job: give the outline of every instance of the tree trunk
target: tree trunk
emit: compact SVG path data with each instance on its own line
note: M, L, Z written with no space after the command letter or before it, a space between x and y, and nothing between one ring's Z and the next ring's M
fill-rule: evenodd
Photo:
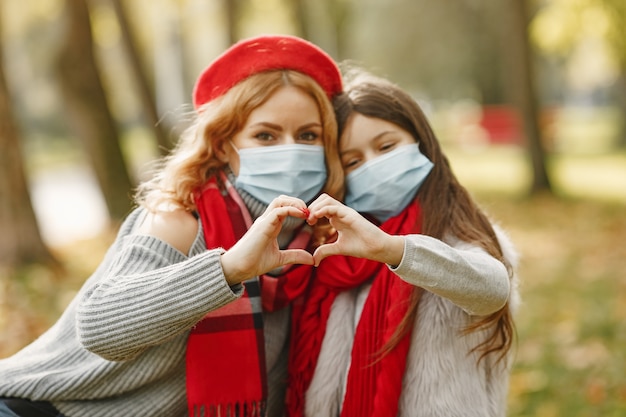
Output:
M622 0L604 0L600 2L605 12L611 17L611 23L609 31L609 40L611 47L613 53L619 63L620 74L615 84L616 105L621 114L618 129L616 146L620 149L626 149L626 3Z
M131 206L129 192L133 186L120 148L118 130L108 106L104 89L96 65L94 56L89 12L85 0L66 0L69 25L65 41L60 53L58 65L61 89L65 100L68 119L70 126L85 148L104 196L111 218L117 220L126 216Z
M139 91L139 93L147 118L157 142L160 151L163 156L172 148L173 142L166 132L170 130L165 126L163 126L163 122L159 116L156 103L155 96L148 80L147 73L141 59L135 38L132 31L127 14L120 0L111 0L114 9L121 29L123 41Z
M502 36L506 43L502 45L504 54L508 57L508 88L516 105L520 111L526 139L526 143L531 161L533 174L530 192L533 194L545 191L553 192L546 167L546 155L539 123L539 107L535 84L533 57L528 32L529 13L527 7L526 0L515 0L507 3L509 7L504 6L504 13L510 17L502 20L508 26L504 29L507 36Z
M618 129L616 146L620 149L626 149L626 64L623 64L621 70L621 74L617 82L616 82L618 99L617 97L618 108L622 116L619 123Z
M308 17L306 0L290 0L289 3L291 7L294 18L295 23L297 30L299 36L305 39L310 39L311 36L309 28L309 22Z
M228 44L229 46L233 44L238 41L238 27L237 22L239 21L240 9L240 0L223 0L223 4L224 8L227 25L228 39Z
M20 133L15 120L8 89L8 84L4 73L2 39L0 39L0 147L0 201L0 265L1 271L11 271L29 264L37 263L55 266L60 266L42 240L28 190L20 143ZM2 18L0 14L0 23Z

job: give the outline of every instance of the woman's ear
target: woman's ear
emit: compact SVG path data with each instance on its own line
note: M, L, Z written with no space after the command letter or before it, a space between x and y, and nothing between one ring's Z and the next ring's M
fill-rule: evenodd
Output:
M230 158L230 149L231 149L227 140L220 140L216 142L215 150L215 154L218 159L222 162L224 163L228 163Z

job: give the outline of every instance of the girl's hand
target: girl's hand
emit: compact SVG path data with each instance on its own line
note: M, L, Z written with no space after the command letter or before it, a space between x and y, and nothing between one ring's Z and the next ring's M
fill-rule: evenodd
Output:
M314 262L316 266L325 258L332 255L345 255L369 259L393 265L398 265L402 258L404 250L404 238L400 236L391 236L362 216L358 212L334 199L326 194L322 195L309 205L310 213L306 221L311 225L315 224L319 218L326 217L337 232L338 236L334 242L322 245L316 249L313 255Z
M313 264L313 256L303 249L292 249L280 250L277 240L284 220L289 216L306 219L308 214L306 204L300 199L283 195L273 200L266 210L252 225L243 237L231 248L221 256L222 268L227 281L232 286L281 266L288 264Z

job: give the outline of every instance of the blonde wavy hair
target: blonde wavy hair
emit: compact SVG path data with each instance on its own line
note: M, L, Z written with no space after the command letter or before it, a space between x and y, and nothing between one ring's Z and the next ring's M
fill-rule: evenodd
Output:
M151 179L139 185L135 195L135 203L153 212L165 208L195 211L194 194L207 180L213 177L228 164L217 157L215 150L237 133L242 130L251 112L263 104L279 89L286 86L292 86L298 88L313 98L320 112L327 171L327 180L323 191L337 198L341 198L343 193L343 170L338 156L337 139L337 126L332 103L318 83L308 76L296 71L288 70L273 70L252 75L231 88L227 93L199 108L195 120L182 134L175 148L157 166Z

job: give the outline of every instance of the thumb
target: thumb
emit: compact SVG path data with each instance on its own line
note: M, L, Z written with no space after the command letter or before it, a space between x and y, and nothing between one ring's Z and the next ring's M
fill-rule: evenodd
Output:
M281 261L282 265L293 264L297 264L314 265L314 259L312 255L308 252L304 250L300 249L289 249L281 251Z
M318 266L321 261L327 257L334 255L336 255L340 253L336 244L332 243L330 244L324 244L320 246L314 251L313 255L314 265Z

